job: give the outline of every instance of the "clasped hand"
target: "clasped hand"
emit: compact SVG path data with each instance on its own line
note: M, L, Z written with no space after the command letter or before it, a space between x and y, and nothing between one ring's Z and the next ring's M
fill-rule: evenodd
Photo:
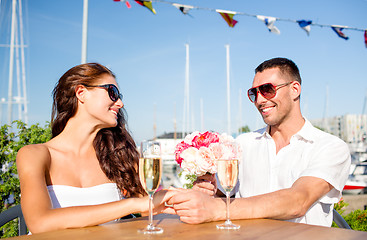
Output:
M217 186L215 176L207 174L197 179L194 183L193 189L169 188L164 194L160 201L163 204L159 207L162 213L173 214L179 215L181 221L191 224L196 224L205 222L214 221L219 219L220 211L218 211L217 204L225 204L220 198L215 199L214 197L217 190ZM162 194L161 191L156 193L158 196Z

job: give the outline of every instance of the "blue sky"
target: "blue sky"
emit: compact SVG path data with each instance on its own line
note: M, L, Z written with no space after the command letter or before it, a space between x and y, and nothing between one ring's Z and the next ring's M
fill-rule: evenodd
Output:
M120 89L124 96L124 102L128 115L129 127L136 141L151 138L153 134L154 108L156 113L157 135L174 130L173 120L176 116L178 130L182 130L185 71L185 43L190 45L190 102L192 129L201 130L200 98L203 102L204 129L225 132L227 127L226 78L226 44L230 44L231 80L231 126L234 133L239 125L248 125L251 130L262 127L263 123L255 108L247 98L246 92L251 86L255 67L266 59L281 56L294 60L299 67L303 81L301 104L304 115L309 119L321 118L325 115L326 93L328 89L327 117L348 114L361 114L367 89L367 50L364 45L362 31L343 30L350 40L341 39L328 27L311 27L310 37L295 23L280 21L276 22L280 35L271 34L262 22L255 18L236 14L237 25L230 29L218 13L194 9L190 11L192 17L184 15L173 6L158 2L153 3L156 15L132 1L130 10L124 4L108 0L89 0L88 43L87 62L98 62L107 66L116 74ZM83 0L70 0L58 1L42 0L30 1L24 0L25 19L26 64L29 124L39 123L43 125L50 120L52 100L51 92L60 76L68 69L80 63L81 59L82 20ZM307 19L319 24L342 25L364 29L366 25L367 0L302 1L282 0L247 1L233 0L177 0L178 3L213 9L222 9L294 20ZM9 49L1 46L0 51L0 98L7 98ZM9 44L10 0L1 0L0 44ZM6 105L3 105L2 123L6 122ZM18 114L14 108L14 118Z

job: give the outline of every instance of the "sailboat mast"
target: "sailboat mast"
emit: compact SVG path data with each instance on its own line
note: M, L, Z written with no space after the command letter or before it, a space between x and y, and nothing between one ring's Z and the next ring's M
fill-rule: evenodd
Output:
M86 63L87 59L87 38L88 20L88 0L84 0L83 5L83 17L82 34L82 45L81 58L81 62L82 64Z
M28 103L27 94L26 83L25 64L24 44L23 27L23 21L22 8L22 4L21 0L19 0L19 7L18 5L19 11L19 17L20 37L20 44L21 54L22 80L23 99L23 103L24 111L23 109L24 117L24 121L27 125L28 123Z
M157 137L156 132L157 127L156 122L156 103L154 103L154 111L153 115L154 113L153 119L154 117L153 122L154 122L153 125L153 138L155 141Z
M11 30L10 49L9 69L9 76L8 81L9 79L8 92L8 124L11 125L12 119L12 110L13 90L13 76L14 56L14 45L15 35L16 7L16 0L12 0L12 11Z
M173 119L174 127L174 137L173 135L175 141L177 138L177 127L176 112L176 102L174 102L174 121Z
M13 118L13 103L18 104L18 119L24 121L27 125L28 121L27 97L26 88L25 64L24 49L23 25L22 4L21 0L13 0L11 8L12 15L11 16L11 26L10 41L9 48L10 46L9 65L8 92L8 98L7 102L8 106L8 110L7 123L11 125ZM16 77L16 87L17 96L13 96L14 79L14 65L15 63ZM0 113L0 125L2 118L2 107L1 105ZM0 105L6 102L5 98L2 98Z
M204 121L203 106L203 100L201 97L200 102L200 111L201 125L201 132L205 131L204 130Z
M242 127L242 91L243 90L239 89L239 119L238 134L242 133L241 132L243 126L244 127L243 125Z
M15 52L16 71L17 89L17 96L15 97L14 98L16 104L18 104L18 119L21 120L22 120L22 102L21 93L20 74L20 70L19 51L19 44L18 40L19 38L18 33L18 29L17 27L15 34L15 47L16 45ZM18 25L17 23L16 26Z
M189 44L186 44L186 75L185 73L186 78L187 96L187 106L186 104L187 110L187 115L186 113L187 119L187 125L186 129L189 133L190 131L190 112L190 89L189 72Z
M189 44L185 44L186 52L186 60L185 75L185 79L184 98L183 119L183 127L182 136L183 138L186 134L186 132L189 132L189 117L190 119L189 108L190 102L189 97L190 93L189 95Z
M325 106L323 120L323 126L325 131L328 132L329 132L329 126L327 116L328 118L328 109L329 93L329 88L327 84L326 88L325 101Z
M227 44L228 45L225 45L226 51L226 55L227 79L227 133L230 134L231 134L231 119L230 112L231 114L230 107L230 61L229 50L230 46Z

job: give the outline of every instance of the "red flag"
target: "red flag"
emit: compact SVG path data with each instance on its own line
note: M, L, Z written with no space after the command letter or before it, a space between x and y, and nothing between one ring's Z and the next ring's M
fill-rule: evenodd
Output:
M364 39L366 48L367 48L367 30L366 28L364 35Z
M228 26L233 28L236 24L239 21L234 20L233 18L236 13L236 12L227 11L223 10L216 10L216 12L218 12L223 18L227 23L228 25L230 25Z

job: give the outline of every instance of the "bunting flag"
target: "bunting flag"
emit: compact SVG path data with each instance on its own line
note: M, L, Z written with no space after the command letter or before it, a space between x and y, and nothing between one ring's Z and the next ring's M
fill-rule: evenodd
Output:
M188 13L192 8L193 10L193 6L179 4L175 3L172 3L172 5L176 7L178 9L184 14L191 15L189 14Z
M310 27L312 26L310 26L312 23L312 21L308 20L298 20L297 22L302 29L306 31L307 35L309 36L309 34L311 29Z
M127 7L127 8L131 8L131 7L130 3L126 0L113 0L116 2L125 2L125 3Z
M269 17L260 15L256 15L256 16L259 20L263 21L269 30L271 32L276 34L280 34L280 33L279 29L275 26L274 25L274 24L276 20L276 18L274 17Z
M281 21L287 22L296 23L309 35L311 26L326 27L330 27L336 32L338 36L348 41L349 37L344 34L343 31L345 29L356 31L364 32L364 42L367 49L367 29L353 27L334 25L330 25L315 23L309 20L295 20L282 18L272 17L268 17L260 15L256 15L243 12L237 12L225 10L221 10L210 8L206 8L195 6L179 4L164 0L135 0L136 3L147 8L156 15L155 9L153 9L152 2L156 2L168 4L173 6L180 10L183 14L191 16L188 12L192 9L196 9L200 10L216 12L220 13L223 18L227 23L230 27L234 27L238 21L233 19L234 15L243 15L249 17L255 17L260 20L264 22L271 33L280 34L279 29L274 25L276 20ZM112 0L118 2L125 2L127 7L130 8L130 3L126 0Z
M138 3L138 4L147 8L153 13L156 14L156 12L152 5L152 2L150 1L140 0L136 0L134 1Z
M344 28L347 28L343 26L339 26L333 25L330 27L336 32L338 36L346 40L347 40L350 38L347 36L342 32Z
M227 23L230 26L228 27L232 27L232 28L236 25L238 21L234 20L233 18L236 13L236 12L229 11L223 10L221 10L217 9L216 12L218 12Z

